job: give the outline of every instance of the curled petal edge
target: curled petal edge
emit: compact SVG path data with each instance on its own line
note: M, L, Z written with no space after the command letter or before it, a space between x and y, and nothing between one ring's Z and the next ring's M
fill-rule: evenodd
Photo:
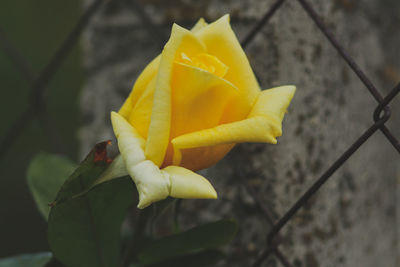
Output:
M259 142L275 144L277 143L276 137L282 136L282 121L285 113L296 90L296 86L288 85L269 89L260 92L254 105L247 119L226 124L222 124L212 128L190 133L179 136L171 140L174 149L173 164L178 165L182 159L182 149L186 149L210 146L214 146L222 144L231 144L249 142Z
M136 185L139 195L139 199L138 208L142 209L157 201L167 198L169 196L177 198L192 198L217 199L217 193L209 181L202 176L182 167L176 166L171 166L161 169L151 161L146 159L144 155L144 140L130 124L122 116L115 112L111 113L113 129L118 141L119 149L121 153L106 170L98 180L103 182L129 174Z

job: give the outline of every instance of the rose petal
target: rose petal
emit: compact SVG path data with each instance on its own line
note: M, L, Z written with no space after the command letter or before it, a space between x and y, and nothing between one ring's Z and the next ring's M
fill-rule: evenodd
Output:
M138 163L146 159L143 150L145 141L133 127L119 114L115 112L111 112L111 119L114 132L118 141L119 150L125 162L126 166L136 165Z
M142 209L148 206L152 203L164 199L169 196L170 188L170 184L169 180L153 162L149 160L144 161L139 163L134 166L127 166L128 171L135 183L139 194L139 199L138 208Z
M138 77L130 94L120 109L119 112L123 117L128 118L128 117L135 105L139 98L143 93L148 85L149 82L156 76L158 69L160 61L160 56L158 56L149 64L146 67Z
M253 105L260 91L260 88L246 56L229 23L229 15L225 15L216 21L207 25L207 26L200 28L195 32L195 35L204 42L207 47L207 53L208 53L217 57L230 68L224 78L238 87L249 106Z
M153 202L158 201L167 197L170 190L169 179L164 177L160 170L152 161L146 160L143 149L145 141L131 125L120 115L118 113L112 112L112 123L115 134L117 138L120 152L125 164L126 170L135 183L139 194L139 201L138 208L145 208Z
M200 18L192 28L191 31L194 32L195 32L207 26L208 25L203 18Z
M130 112L129 116L126 117L128 121L138 132L143 138L147 138L151 117L153 103L155 88L155 84L156 80L155 77L147 84L146 88L139 98Z
M220 145L211 146L199 147L184 149L180 150L179 152L174 154L174 150L172 147L171 152L172 156L171 157L175 156L175 162L179 162L179 166L195 171L204 169L210 167L218 162L233 148L235 144L218 144Z
M260 115L267 115L273 117L280 122L283 118L287 108L289 106L290 102L294 95L296 88L297 87L289 85L287 86L282 86L269 89L262 91L259 96L256 103L253 107L249 117L254 117Z
M226 110L227 105L231 103L231 98L238 98L237 88L233 85L220 77L198 68L180 63L175 63L173 79L172 102L172 115L170 140L176 137L184 134L214 127L219 124ZM173 149L171 142L169 144L166 155L162 166L167 166L172 164ZM175 161L173 165L180 165L180 162ZM242 119L240 116L236 120Z
M163 173L168 175L170 180L170 196L177 198L192 198L213 199L217 199L217 194L215 190L208 180L202 176L182 167L176 166L168 166L162 170Z
M208 72L198 68L179 63L175 63L172 97L172 119L171 140L175 137L183 134L213 127L218 125L220 121L226 105L234 97L238 97L237 93L238 89L232 84L221 78Z
M183 198L216 198L217 196L215 191L211 184L203 177L188 170L181 167L174 166L170 166L162 170L151 161L145 159L143 150L144 140L130 124L118 113L112 112L112 125L117 138L121 156L115 159L116 168L112 170L106 170L105 175L101 180L104 181L111 179L113 175L127 172L131 177L135 183L139 194L139 199L138 208L144 208L157 201L164 199L168 196ZM123 158L123 164L119 161Z
M200 147L214 146L222 144L227 144L247 142L266 142L275 144L276 140L273 133L277 131L279 125L274 121L262 116L256 116L258 117L249 118L241 121L220 125L216 127L183 135L175 138L171 141L174 149L174 163L180 161L181 155L181 149L195 148Z
M280 136L282 132L281 125L284 114L294 94L295 90L295 86L283 86L272 89L266 90L260 93L252 111L247 119L235 122L220 125L212 128L190 133L176 137L171 142L174 149L173 162L180 162L182 158L182 149L189 149L203 147L215 146L223 144L230 144L248 142L263 142L275 144L277 142L275 137Z
M151 80L156 76L158 69L160 61L161 56L159 55L150 62L142 72L137 79L133 88L130 94L118 112L127 119L135 105L138 100L145 90ZM190 31L195 32L203 28L208 25L203 18L200 18Z
M158 167L162 164L168 145L170 132L171 114L171 81L173 66L176 57L184 53L190 57L206 51L203 43L195 37L193 33L175 24L172 27L171 37L165 46L161 56L159 68L156 80L156 85L154 95L154 99L150 123L145 151L146 158L151 159Z

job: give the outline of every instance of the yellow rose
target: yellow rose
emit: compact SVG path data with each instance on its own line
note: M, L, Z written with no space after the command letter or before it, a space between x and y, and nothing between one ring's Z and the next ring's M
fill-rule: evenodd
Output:
M120 110L111 114L113 129L118 141L121 156L116 158L104 175L103 179L123 174L129 174L135 183L139 193L139 208L143 208L154 202L170 196L178 198L216 198L217 194L207 179L193 172L213 165L226 155L236 143L249 142L257 142L276 143L276 137L282 135L281 125L284 114L295 92L295 86L284 86L261 91L246 56L229 24L229 16L227 15L208 25L201 18L191 31L174 24L171 35L161 54L147 66L136 81L132 91Z

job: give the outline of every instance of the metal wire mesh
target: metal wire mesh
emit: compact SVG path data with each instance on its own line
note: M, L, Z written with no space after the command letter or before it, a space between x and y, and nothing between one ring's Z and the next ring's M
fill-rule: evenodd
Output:
M400 142L384 124L391 118L390 102L400 93L400 83L391 90L386 96L382 95L338 41L334 35L322 21L312 6L305 0L297 0L319 29L362 82L376 101L377 105L372 115L374 123L350 146L343 153L298 199L280 218L275 218L267 207L260 199L244 177L239 173L247 189L251 194L271 226L270 230L266 235L266 246L251 266L255 267L259 266L270 256L274 255L282 265L288 267L293 266L279 248L281 231L295 215L324 184L365 142L379 130L383 133L394 149L400 154ZM35 118L39 119L46 115L44 96L46 87L56 73L62 63L66 58L90 20L103 4L112 1L100 0L95 0L86 10L70 33L40 74L35 79L27 61L20 55L0 27L0 45L27 81L31 88L31 92L26 110L22 112L9 128L0 144L0 159L4 157L20 136L29 122ZM265 14L247 34L241 43L244 49L251 43L253 39L283 5L286 0L276 0ZM142 6L134 0L125 0L138 14L150 31L161 32L146 14ZM155 34L159 36L163 41L163 34Z

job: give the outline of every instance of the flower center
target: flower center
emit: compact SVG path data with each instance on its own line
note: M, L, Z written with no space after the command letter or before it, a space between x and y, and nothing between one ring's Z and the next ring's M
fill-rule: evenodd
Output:
M198 54L191 58L186 55L185 53L181 53L181 62L190 66L196 67L211 73L219 77L224 77L228 70L228 66L227 66L221 61L216 57L212 55L206 53L202 53Z

